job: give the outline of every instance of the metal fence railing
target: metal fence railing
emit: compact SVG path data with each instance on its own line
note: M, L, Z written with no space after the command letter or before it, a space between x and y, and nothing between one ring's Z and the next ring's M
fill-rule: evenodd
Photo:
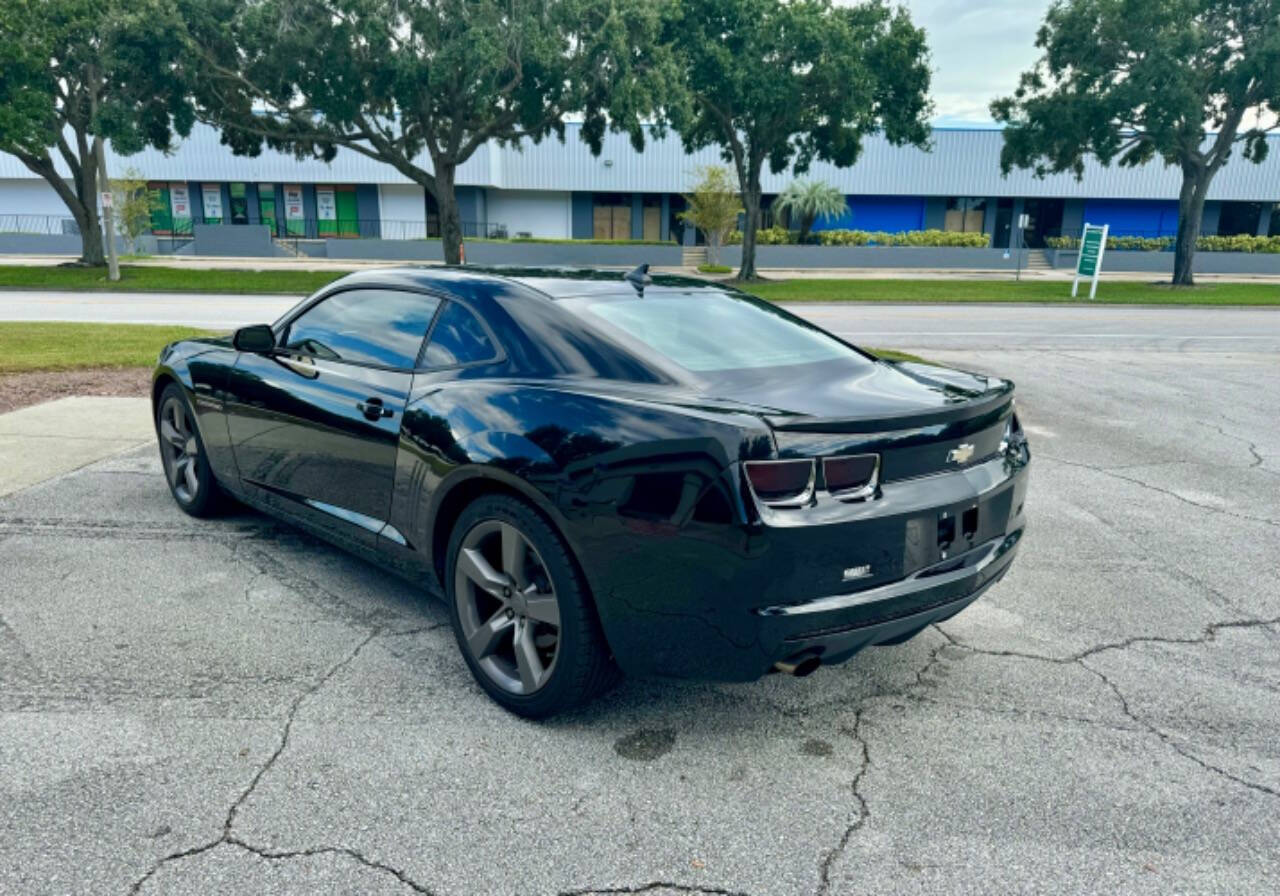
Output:
M61 235L79 236L80 232L79 226L73 217L65 216L30 214L0 214L0 234Z

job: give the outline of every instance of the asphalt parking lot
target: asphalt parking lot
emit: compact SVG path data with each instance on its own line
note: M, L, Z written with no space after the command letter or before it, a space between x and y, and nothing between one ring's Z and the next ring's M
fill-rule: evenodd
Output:
M964 614L900 647L878 648L803 680L774 676L750 685L634 680L580 713L539 725L512 718L487 701L468 676L436 599L306 536L252 513L204 523L185 518L171 502L150 445L0 498L0 893L700 893L793 894L1010 892L1263 893L1280 890L1280 426L1280 364L1274 354L1108 350L1090 342L1081 350L929 351L936 360L1013 376L1034 453L1029 535L1011 574Z

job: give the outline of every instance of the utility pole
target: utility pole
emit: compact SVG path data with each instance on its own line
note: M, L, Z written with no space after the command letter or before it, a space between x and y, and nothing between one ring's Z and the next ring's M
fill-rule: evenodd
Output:
M103 226L108 264L108 277L110 281L118 281L120 277L114 237L113 196L107 176L107 171L105 163L104 140L99 137L96 141L95 151L97 156L98 180L101 197Z
M96 159L98 188L101 197L103 234L108 262L108 277L111 282L120 280L118 262L115 249L114 230L113 200L105 162L105 138L95 135L93 150ZM97 77L96 68L90 67L90 121L96 123L97 101Z

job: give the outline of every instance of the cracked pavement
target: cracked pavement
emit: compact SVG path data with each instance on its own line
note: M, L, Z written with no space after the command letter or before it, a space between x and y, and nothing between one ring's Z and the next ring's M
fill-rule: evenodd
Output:
M1004 350L975 353L928 350L937 360L1014 377L1034 454L1029 533L1012 572L968 611L902 646L875 649L802 680L773 676L748 686L637 679L574 715L534 725L492 706L468 677L437 599L292 529L250 512L209 522L187 519L171 503L150 445L0 499L0 893L82 893L781 894L1012 892L1261 893L1279 890L1280 793L1280 367L1274 354Z

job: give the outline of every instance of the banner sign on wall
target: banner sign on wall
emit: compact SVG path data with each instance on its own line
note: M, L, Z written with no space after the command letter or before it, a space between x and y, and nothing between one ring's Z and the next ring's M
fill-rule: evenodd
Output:
M285 204L285 219L299 221L304 220L304 216L302 190L300 185L285 185L283 189Z
M182 220L190 221L192 215L187 184L175 182L169 185L170 201L173 218L175 222Z
M322 221L337 221L335 192L333 188L316 187L317 218Z
M218 184L207 184L202 186L202 194L204 217L206 221L216 223L220 222L223 216L221 189Z
M300 185L291 185L285 184L283 188L284 212L286 233L295 236L302 236L305 232L305 214L303 202L303 193Z

